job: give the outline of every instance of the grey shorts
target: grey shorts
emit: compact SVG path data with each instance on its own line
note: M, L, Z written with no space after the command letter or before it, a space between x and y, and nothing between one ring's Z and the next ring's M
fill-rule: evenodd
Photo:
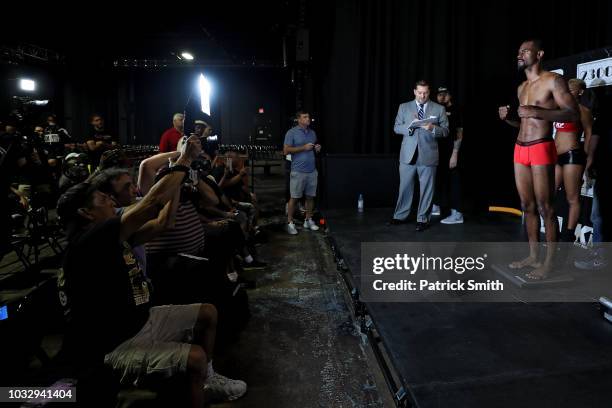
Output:
M317 185L318 173L315 169L315 171L308 173L299 172L295 171L291 171L290 176L290 192L291 198L301 198L304 194L308 197L316 197Z
M159 306L151 308L149 318L139 333L122 343L114 350L105 356L105 363L111 367L120 374L122 384L140 385L145 381L154 381L167 378L187 371L187 362L194 335L194 329L200 310L201 304L192 304L190 305L175 305Z

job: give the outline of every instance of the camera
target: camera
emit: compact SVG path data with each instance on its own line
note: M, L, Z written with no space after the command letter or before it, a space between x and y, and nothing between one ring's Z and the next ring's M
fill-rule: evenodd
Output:
M211 161L207 159L202 157L198 157L196 160L192 161L191 166L192 169L198 172L198 174L202 177L206 177L210 172L212 168L212 166Z

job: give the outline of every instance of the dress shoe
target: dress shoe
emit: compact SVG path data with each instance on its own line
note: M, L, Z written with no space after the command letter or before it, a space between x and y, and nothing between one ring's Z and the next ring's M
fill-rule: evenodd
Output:
M417 222L416 225L416 231L420 232L425 230L429 228L429 223L427 222Z
M407 221L406 220L402 220L393 218L391 220L387 222L387 225L399 225L407 223Z

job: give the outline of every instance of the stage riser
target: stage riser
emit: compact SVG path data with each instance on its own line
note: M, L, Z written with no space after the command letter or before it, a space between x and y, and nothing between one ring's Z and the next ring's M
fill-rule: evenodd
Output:
M363 194L366 208L394 208L397 198L399 183L398 157L394 155L350 155L327 155L322 162L319 182L322 206L327 209L340 209L357 208L357 202L359 194ZM590 240L592 232L592 226L590 219L592 197L582 195L581 200L582 206L577 229L577 234L585 243ZM562 189L556 196L555 209L557 214L561 219L560 224L566 226L568 206L564 191ZM481 192L485 195L489 193L480 188ZM507 187L516 191L515 185ZM469 191L470 187L466 184L464 189ZM496 205L500 203L486 203L490 205ZM415 201L418 196L415 193Z
M322 173L320 177L321 192L324 207L336 209L347 208L357 208L357 202L359 194L363 194L366 208L394 207L397 197L399 183L398 160L398 155L339 155L327 155L322 162Z

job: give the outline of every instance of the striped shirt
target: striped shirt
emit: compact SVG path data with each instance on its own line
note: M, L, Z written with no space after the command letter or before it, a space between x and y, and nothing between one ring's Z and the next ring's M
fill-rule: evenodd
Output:
M172 254L185 253L194 255L198 254L203 250L204 244L204 230L196 210L191 201L179 203L176 215L175 227L166 231L146 244L147 254Z

